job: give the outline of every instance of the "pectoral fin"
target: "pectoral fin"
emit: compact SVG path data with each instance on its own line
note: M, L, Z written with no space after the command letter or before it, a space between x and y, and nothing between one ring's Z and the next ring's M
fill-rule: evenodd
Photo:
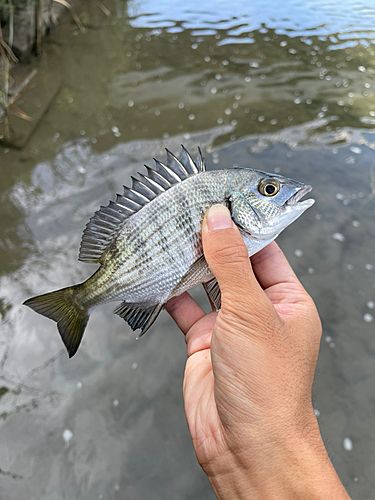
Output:
M213 310L219 310L221 307L221 294L219 286L217 281L215 277L209 281L203 284L203 286L206 292Z

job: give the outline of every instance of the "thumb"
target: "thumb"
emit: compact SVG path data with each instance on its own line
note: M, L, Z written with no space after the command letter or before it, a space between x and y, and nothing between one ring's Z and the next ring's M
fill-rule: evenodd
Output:
M271 305L265 294L257 281L253 272L247 250L240 232L233 222L229 211L224 205L214 205L209 209L203 222L202 231L202 241L205 258L211 271L218 281L221 292L222 311L233 313L242 319L247 314L252 315L254 311L262 309L262 305L267 310L263 312L269 312Z

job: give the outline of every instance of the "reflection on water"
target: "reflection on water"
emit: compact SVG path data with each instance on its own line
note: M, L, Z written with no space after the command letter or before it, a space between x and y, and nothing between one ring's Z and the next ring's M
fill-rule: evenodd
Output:
M39 68L53 77L58 71L65 76L62 91L23 151L0 150L1 237L0 242L0 419L3 450L0 456L0 498L6 500L78 498L213 498L207 484L195 463L184 422L180 391L184 359L184 343L164 314L150 335L136 343L126 327L106 306L93 314L79 354L68 361L53 324L19 305L27 296L76 282L93 272L91 266L76 262L80 236L87 219L100 204L108 201L143 163L162 153L162 146L177 150L181 142L194 149L199 143L207 153L209 168L247 166L283 173L312 184L318 204L282 236L282 244L299 275L318 302L325 329L316 387L316 408L331 455L353 498L369 498L374 489L373 386L374 381L375 217L375 101L374 92L375 8L370 2L349 0L262 2L158 2L141 0L136 2L104 2L112 13L109 17L92 1L79 14L89 28L83 33L67 18L47 45Z
M206 1L203 8L200 1L192 1L185 3L166 1L156 2L150 0L141 2L135 1L128 2L127 12L131 19L131 26L138 28L163 28L172 33L187 30L196 30L196 35L215 34L220 34L221 44L229 44L232 40L244 43L254 43L252 36L254 32L259 31L264 34L269 30L274 30L278 34L286 34L292 37L300 37L307 43L312 43L312 37L328 38L332 43L331 48L342 48L339 40L353 40L351 46L358 42L366 47L375 34L373 21L375 16L374 6L366 5L364 1L350 0L318 0L302 2L298 0L287 0L277 5L271 2L265 4L260 0L255 0L250 3L244 0L237 0L231 3L224 0Z

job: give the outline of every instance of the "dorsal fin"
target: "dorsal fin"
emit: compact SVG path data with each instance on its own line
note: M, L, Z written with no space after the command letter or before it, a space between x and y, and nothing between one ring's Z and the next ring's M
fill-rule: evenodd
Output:
M116 236L126 219L138 211L150 201L174 185L193 175L205 171L205 163L200 148L198 148L199 153L198 160L195 162L183 145L179 159L168 150L166 164L155 159L155 168L146 165L147 174L138 173L138 178L132 177L132 188L124 186L123 195L117 194L115 201L110 201L107 206L102 206L89 221L83 233L79 255L79 261L98 263L110 244Z

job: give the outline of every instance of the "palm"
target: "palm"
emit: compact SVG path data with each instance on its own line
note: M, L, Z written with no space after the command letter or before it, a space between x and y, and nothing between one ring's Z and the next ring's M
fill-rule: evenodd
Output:
M167 309L174 318L186 337L188 356L185 370L184 383L184 392L185 410L189 428L198 459L201 464L207 463L225 449L225 444L222 437L222 425L217 409L214 390L214 376L211 360L211 341L218 312L205 314L192 298L186 293L174 299L167 305ZM306 301L306 293L294 275L290 275L290 267L286 268L286 273L279 272L279 279L275 281L275 275L269 265L271 260L276 258L274 252L280 252L276 245L271 245L252 258L253 268L258 276L257 269L262 268L261 284L268 297L273 304L280 317L292 319L304 305Z

